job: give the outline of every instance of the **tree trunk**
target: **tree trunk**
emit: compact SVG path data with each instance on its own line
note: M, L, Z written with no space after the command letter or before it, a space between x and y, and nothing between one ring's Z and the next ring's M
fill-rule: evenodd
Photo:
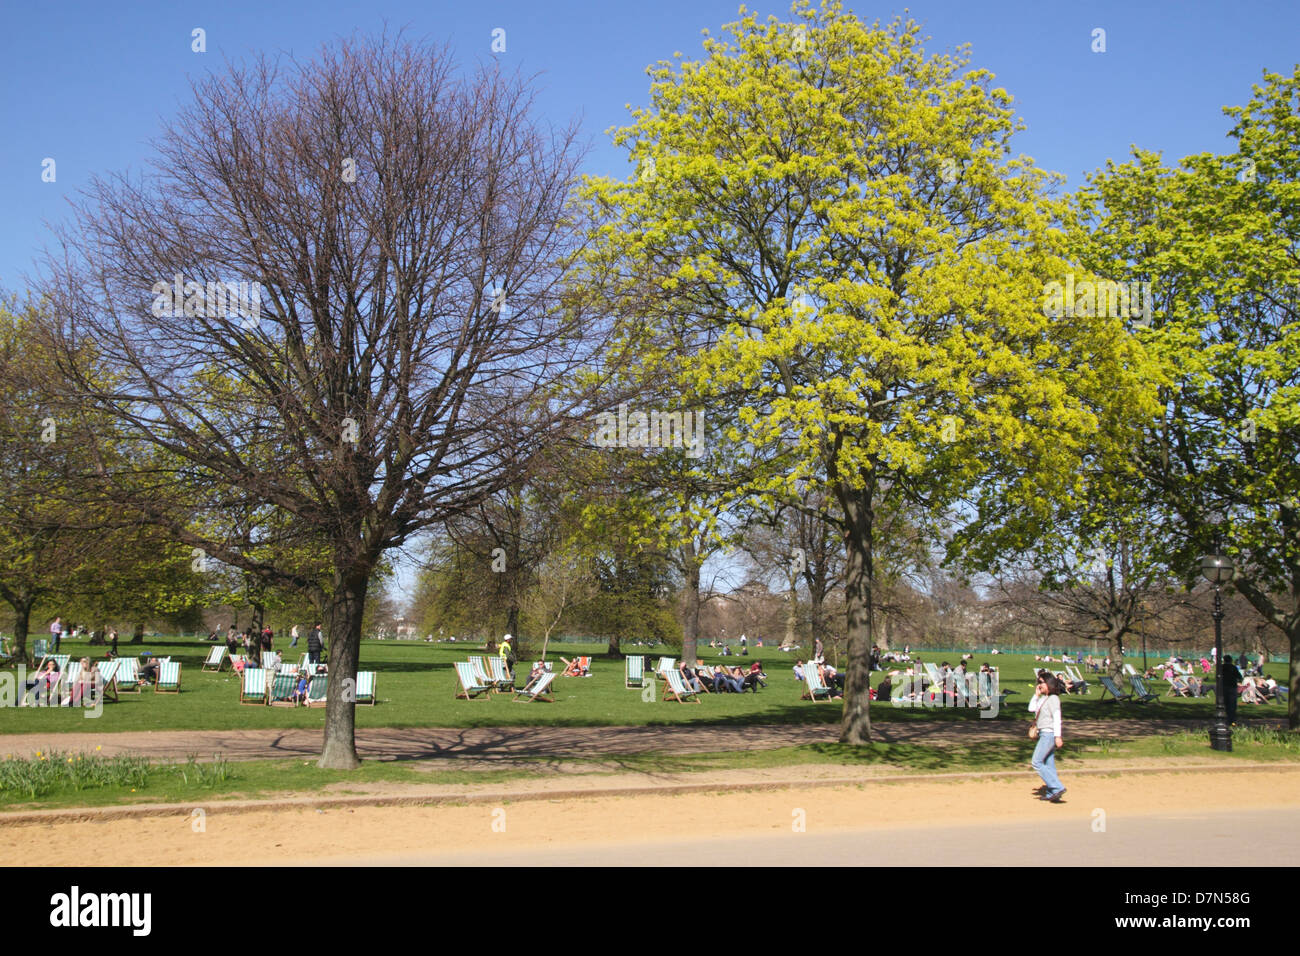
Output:
M14 610L14 645L13 656L15 660L22 662L27 659L27 644L31 609L34 603L34 598L10 603Z
M525 655L523 638L519 632L519 621L520 609L517 601L512 600L509 605L507 615L506 632L512 635L512 642L517 660L522 661Z
M680 552L683 564L684 576L683 637L681 660L693 662L697 657L697 646L699 630L700 602L700 563L693 541L680 547Z
M786 620L785 637L782 646L794 646L798 622L797 603L798 599L797 590L797 578L792 578L788 591L788 604Z
M360 765L355 746L355 687L362 622L368 584L368 573L355 572L349 581L336 591L327 616L329 629L327 637L329 672L325 729L322 753L317 766L326 769L355 769Z
M1123 637L1126 631L1122 625L1112 624L1108 629L1106 637L1109 657L1111 662L1110 667L1110 675L1118 681L1122 676L1124 660L1124 650Z
M853 745L870 744L869 688L870 682L869 655L874 642L873 545L872 513L865 503L868 493L850 491L842 496L847 527L846 542L845 592L848 648L840 742Z
M1300 622L1297 622L1289 631L1288 635L1290 653L1289 660L1288 728L1293 731L1300 730L1300 705L1297 701L1297 693L1300 689Z
M611 633L608 639L607 653L616 656L621 655L620 640L620 636L616 633Z
M132 639L129 643L134 644L142 644L144 639L144 624L141 622L137 622L134 627Z

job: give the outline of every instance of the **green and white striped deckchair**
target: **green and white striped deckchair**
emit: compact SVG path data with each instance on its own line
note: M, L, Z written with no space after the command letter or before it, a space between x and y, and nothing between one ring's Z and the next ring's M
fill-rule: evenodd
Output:
M328 689L328 675L313 676L309 685L306 706L310 707L317 706L326 706Z
M1152 693L1147 687L1143 679L1136 675L1130 675L1129 680L1134 692L1134 698L1140 703L1147 703L1153 700L1157 700L1159 695Z
M656 674L663 676L668 672L676 670L676 659L671 657L660 657L655 669Z
M117 659L116 681L119 692L140 694L138 670L138 664L134 658L127 657Z
M104 660L97 663L99 678L99 693L105 698L118 702L117 684L116 680L118 671L120 667L120 660Z
M831 700L831 690L822 682L816 666L810 663L804 666L805 681L808 689L801 695L801 700Z
M34 660L43 661L47 653L48 643L45 639L34 640L32 652Z
M158 678L155 688L155 693L179 693L181 681L181 662L168 660L159 661Z
M214 646L210 651L201 668L203 670L212 669L219 672L226 659L227 648L223 646Z
M926 674L930 679L931 683L936 684L942 684L943 678L936 664L926 662L922 664Z
M480 656L469 656L467 660L473 672L475 678L478 683L489 687L495 689L496 685L484 657Z
M376 703L376 672L370 671L358 671L356 677L356 704L368 704L372 706Z
M267 698L267 704L272 705L293 706L292 698L296 689L297 679L295 675L280 673L274 676Z
M267 696L266 671L260 668L245 667L242 675L239 704L267 704Z
M301 669L299 665L287 662L282 660L279 665L278 670L278 674L290 674L297 675Z
M515 683L506 668L503 658L494 656L487 659L488 671L488 677L498 691L505 692L510 692L514 690Z
M625 658L625 688L641 688L645 685L644 662L644 656L638 655L633 655Z
M300 671L309 668L310 664L310 653L304 653L301 658L298 665Z
M82 669L81 661L73 661L60 669L60 683L58 687L58 698L61 705L70 704L74 685L80 680Z
M461 689L456 695L456 699L486 699L493 689L491 685L480 678L471 662L458 662L454 665Z
M545 671L535 681L516 692L513 701L518 702L529 702L534 701L555 702L548 689L556 676L553 672Z
M687 687L680 671L674 668L663 672L665 683L665 688L662 696L665 701L674 700L681 703L690 702L700 703L697 692Z

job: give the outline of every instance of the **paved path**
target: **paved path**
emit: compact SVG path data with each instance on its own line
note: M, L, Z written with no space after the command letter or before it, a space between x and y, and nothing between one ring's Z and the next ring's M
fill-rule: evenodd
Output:
M600 754L612 755L660 752L681 754L765 749L836 741L837 724L732 727L715 725L580 727L428 728L367 728L356 731L357 749L362 758L385 760L420 760L456 757L458 765L506 761L520 757L572 758ZM217 753L231 760L317 756L323 739L320 730L234 730L102 733L0 734L0 753L29 756L37 751L90 752L145 755L160 759L185 759L190 753L207 760ZM1023 733L1025 722L991 721L880 722L872 728L876 739L885 743L913 743L938 747L1003 741ZM1071 721L1066 728L1068 739L1124 738L1208 729L1204 721L1126 719ZM1282 721L1257 721L1251 724L1281 727Z
M1078 819L897 829L866 828L825 833L757 833L735 838L698 838L676 842L554 847L507 851L479 850L472 853L360 855L313 862L340 865L421 866L561 867L680 866L683 860L744 861L745 866L862 866L867 863L875 867L906 866L986 868L996 866L1042 867L1044 846L1067 847L1070 866L1202 866L1206 860L1234 861L1240 857L1242 833L1270 833L1268 853L1261 853L1251 865L1289 866L1300 857L1300 809L1161 813L1115 819L1099 834ZM1195 853L1169 836L1171 831L1184 829L1195 826ZM1250 913L1249 906L1241 906L1240 914ZM1136 879L1134 890L1144 889Z

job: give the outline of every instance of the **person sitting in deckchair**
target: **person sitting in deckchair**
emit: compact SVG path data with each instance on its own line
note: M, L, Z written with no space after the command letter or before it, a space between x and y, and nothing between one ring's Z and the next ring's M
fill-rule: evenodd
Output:
M685 661L680 661L677 666L678 669L681 674L683 681L688 688L696 693L703 693L704 689L702 683L693 669L687 666Z
M298 676L294 692L290 698L295 707L300 703L305 705L307 701L307 697L310 684L310 678L305 668Z
M713 692L715 688L715 677L713 669L705 664L701 659L696 659L694 672L697 679L707 691Z
M44 669L39 671L34 679L27 681L24 696L25 702L27 692L34 692L34 701L39 705L42 689L45 689L48 701L60 678L57 662L51 659L47 661Z
M1187 697L1193 696L1188 679L1176 676L1170 679L1171 687L1171 692L1174 696Z
M803 667L804 667L802 660L797 660L793 668L795 679L801 683L805 680Z
M1266 700L1259 683L1257 683L1257 678L1249 677L1245 677L1240 688L1240 698L1243 703L1264 704Z
M532 667L526 682L521 693L526 693L530 692L535 684L546 671L545 664L541 661L536 661Z
M138 675L140 684L149 683L156 683L159 669L159 661L155 658L151 657L146 665L140 668Z

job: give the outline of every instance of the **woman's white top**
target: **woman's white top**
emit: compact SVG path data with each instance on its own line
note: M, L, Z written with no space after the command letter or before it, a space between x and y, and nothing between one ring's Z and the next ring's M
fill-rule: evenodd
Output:
M1029 703L1029 711L1037 715L1036 724L1041 734L1048 733L1054 738L1062 738L1062 724L1060 699L1057 695L1035 696Z

